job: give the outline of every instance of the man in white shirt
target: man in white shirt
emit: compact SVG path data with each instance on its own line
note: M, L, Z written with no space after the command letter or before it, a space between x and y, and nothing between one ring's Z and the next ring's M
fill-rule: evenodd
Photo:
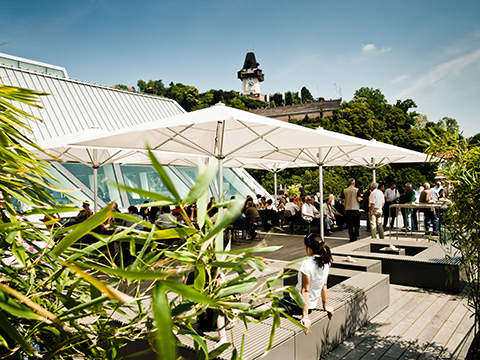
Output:
M291 216L293 216L300 210L298 206L295 202L293 198L293 197L289 199L289 201L284 205L285 211L289 212Z
M384 208L385 199L384 194L378 188L378 184L373 182L370 186L371 193L369 199L369 212L371 228L371 235L372 239L376 239L376 230L378 230L380 240L384 238L384 233L382 224L383 206Z
M397 203L399 198L399 193L397 189L396 188L396 184L392 183L389 188L385 190L384 216L383 227L386 228L387 226L389 217L391 218L390 221L390 228L393 228L395 217L396 219L397 213L396 209L390 209L390 205L393 204Z
M302 207L301 212L302 218L306 221L310 223L314 221L316 219L318 219L319 213L319 212L315 207L313 204L313 199L309 196L305 197L305 202Z

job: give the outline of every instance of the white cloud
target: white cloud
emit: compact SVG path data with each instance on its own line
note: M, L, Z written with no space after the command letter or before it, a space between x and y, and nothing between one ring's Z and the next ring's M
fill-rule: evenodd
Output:
M362 52L366 54L380 53L384 53L389 52L393 49L391 47L387 47L377 48L376 44L370 43L362 46Z
M405 74L402 74L397 76L391 80L391 83L396 84L397 84L404 81L409 78L409 76Z
M434 67L426 73L418 78L410 87L406 88L398 93L395 98L399 98L410 97L420 90L426 89L445 79L450 76L460 73L465 68L470 65L480 61L480 49L478 49L469 53L439 64Z
M362 47L362 51L365 53L370 53L375 52L376 48L375 44L370 43L370 44L363 45Z

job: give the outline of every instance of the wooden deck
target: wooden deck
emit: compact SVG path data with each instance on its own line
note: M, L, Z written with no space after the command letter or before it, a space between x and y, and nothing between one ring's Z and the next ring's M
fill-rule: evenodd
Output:
M466 306L466 298L462 295L454 295L397 285L390 285L390 306L371 320L369 324L330 353L325 359L329 360L348 359L457 359L463 359L471 341L464 341L474 323Z
M398 359L463 359L472 340L471 331L473 324L473 319L467 307L467 298L462 294L450 294L437 291L397 285L390 285L390 306L372 319L368 325L328 354L326 360L351 359L385 359L389 360ZM266 257L279 260L291 261L305 256L305 249L303 243L303 236L283 234L263 234L258 241L234 243L232 248L240 248L261 245L267 246L282 245L282 249L272 254L261 254ZM332 248L348 243L348 235L345 230L325 239ZM368 232L361 230L361 238L369 236Z

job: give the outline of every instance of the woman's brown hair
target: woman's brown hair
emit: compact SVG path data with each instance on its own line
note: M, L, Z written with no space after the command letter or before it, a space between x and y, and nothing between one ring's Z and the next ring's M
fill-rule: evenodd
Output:
M304 237L304 242L305 246L306 246L312 250L315 262L318 266L323 268L324 264L331 264L333 261L331 251L327 243L323 241L320 235L315 233L311 233Z

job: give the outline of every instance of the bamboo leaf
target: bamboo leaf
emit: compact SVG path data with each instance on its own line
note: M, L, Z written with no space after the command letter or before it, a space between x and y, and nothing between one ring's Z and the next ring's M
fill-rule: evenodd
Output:
M288 319L291 323L305 331L309 330L298 321L294 318L287 313L289 312L281 311L279 312Z
M202 290L204 289L205 283L205 269L203 265L197 265L195 269L195 273L194 288L201 291Z
M291 294L297 305L301 308L303 308L305 305L305 300L303 296L298 289L294 286L290 286L287 290L288 293Z
M269 246L267 247L258 246L254 247L235 250L223 251L216 252L218 253L232 255L244 254L261 253L265 253L274 252L282 248L284 246Z
M74 212L79 210L80 209L76 206L55 206L57 207L45 208L35 208L31 210L25 211L24 216L36 215L40 214L44 215L48 214L52 214L70 212Z
M26 296L20 293L14 289L5 284L0 283L0 290L16 298L29 307L38 313L43 317L61 326L66 330L67 330L65 326L55 315L36 303Z
M110 181L106 183L108 183L118 188L118 189L126 191L126 192L135 193L145 198L154 200L158 202L160 202L164 205L169 205L174 204L177 202L175 200L170 197L154 192L149 191L120 184L116 183L112 181Z
M113 203L109 203L106 207L83 222L75 226L71 232L67 235L52 249L52 253L54 256L58 256L61 254L69 247L92 230L103 223L110 217L113 210Z
M25 266L27 258L27 256L25 250L22 246L18 246L16 241L13 241L12 243L11 250L14 255L20 263L24 266ZM18 236L13 233L14 235L12 236Z
M217 347L213 350L208 353L208 359L215 359L219 357L226 349L230 347L231 344L229 343L224 343Z
M176 360L176 342L173 333L173 322L171 317L169 305L166 292L159 282L155 286L153 293L153 299L152 303L154 318L156 327L155 336L156 344L158 351L158 359L163 360Z
M74 264L68 263L64 261L60 261L60 264L68 268L76 273L81 277L99 290L105 295L112 299L119 301L125 304L132 303L135 299L124 293L104 283L93 276L84 271Z
M90 301L71 308L59 315L59 318L62 318L68 315L73 314L78 314L83 310L101 303L108 299L108 297L106 296L100 296Z
M221 297L225 297L236 294L241 294L248 293L255 285L257 281L258 280L254 278L246 282L239 284L232 285L224 287L221 288L218 292L218 296Z
M244 303L234 300L236 301L218 301L218 304L227 308L230 308L237 309L245 311L251 309L252 305L248 303Z
M185 205L189 205L196 201L206 194L208 194L209 186L215 176L217 169L216 163L211 163L200 172L199 176L191 188L184 200Z
M177 227L179 228L175 228L156 230L154 234L155 239L166 239L179 238L181 239L189 236L197 232L198 231L194 228L184 227Z
M5 301L0 301L0 309L1 309L9 313L14 316L32 320L36 320L45 321L47 320L41 316L25 307L22 307L17 304L13 304L9 302Z
M170 192L177 202L181 200L181 198L176 189L175 186L166 172L163 166L159 163L157 159L150 149L148 149L148 154L153 166L163 183L167 188L169 192Z
M192 333L190 335L194 341L194 343L198 345L198 346L202 351L205 359L211 359L207 356L209 356L207 345L204 339L200 336L196 334ZM200 354L199 354L197 351L197 355L202 355Z
M213 228L209 231L205 237L205 240L209 239L213 237L217 234L222 231L236 219L240 213L242 206L240 202L234 200L226 212L223 216L219 217L218 221L215 224ZM222 212L222 209L218 210Z
M278 312L274 312L273 315L273 323L271 329L267 351L271 350L271 349L273 345L274 337L276 330L280 325L280 317Z
M130 269L137 269L139 263L142 258L143 260L143 257L147 249L150 245L152 241L154 232L155 232L155 226L153 226L144 244L143 245L141 250L130 267Z
M191 301L184 301L179 304L172 309L172 316L174 317L184 313L191 310L196 304L195 302Z
M76 264L83 268L88 267L104 273L117 276L123 278L131 280L156 280L165 279L165 278L182 274L186 270L180 271L174 269L172 270L160 272L148 271L141 271L127 270L116 268L112 268L95 265L87 263L88 264Z
M167 288L172 291L192 301L205 305L210 305L214 306L217 305L217 302L201 292L196 290L192 287L184 284L172 281L166 280L162 280L161 282L165 288Z
M0 314L0 327L6 334L7 335L18 344L29 354L33 354L38 355L35 351L34 349L28 342L18 331L8 320L7 317L2 314Z

